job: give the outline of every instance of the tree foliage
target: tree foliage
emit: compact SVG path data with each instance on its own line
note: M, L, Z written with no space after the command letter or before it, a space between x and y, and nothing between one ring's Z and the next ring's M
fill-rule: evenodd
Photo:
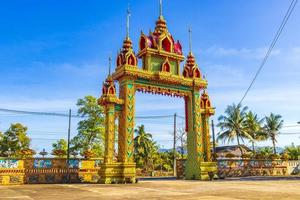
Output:
M169 171L173 169L173 163L174 155L173 151L163 152L159 152L159 148L155 141L154 142L151 134L146 132L145 129L144 125L140 125L142 126L138 126L135 130L134 147L135 149L134 156L137 167L141 169L145 172L151 172L155 170L166 171L170 172ZM176 152L176 157L179 157L178 152Z
M271 113L270 116L265 117L266 122L264 128L266 132L266 133L271 140L273 145L273 153L276 154L276 146L277 139L276 139L278 135L280 130L283 126L283 121L281 115L277 115L273 113Z
M292 160L298 160L300 157L300 145L296 146L295 145L293 142L290 146L285 147L284 152L285 153L287 154L289 159Z
M16 124L11 124L10 128L6 131L5 132L0 134L0 152L1 156L18 156L22 155L22 150L26 150L30 149L30 143L31 141L27 134L27 127L22 125L21 123L14 123ZM28 152L30 151L25 151Z
M150 133L146 133L145 130L144 125L140 125L142 126L138 126L135 130L136 137L134 139L135 156L135 160L137 164L137 167L146 169L147 170L150 168L154 169L154 164L153 162L156 156L158 149L158 148L155 142L153 141L152 136Z
M66 157L67 153L67 141L65 139L61 139L52 144L52 149L53 147L52 154L53 155L59 157Z
M73 138L71 142L72 146L72 151L80 151L82 155L86 150L92 150L97 158L103 156L104 146L104 139L105 125L104 127L105 120L102 106L98 105L96 97L91 96L87 96L82 99L79 99L77 103L78 109L78 114L85 119L82 119L78 124L78 134Z
M242 107L241 103L237 105L233 104L227 107L224 115L222 115L218 118L219 122L217 126L220 127L221 131L218 135L217 140L228 141L226 142L237 140L238 145L241 152L241 154L243 154L242 147L241 149L240 143L242 139L242 142L244 138L251 138L244 125L245 124L247 107Z
M267 135L262 126L264 119L259 119L257 115L251 111L249 111L246 115L246 120L245 118L244 126L246 131L250 137L248 138L252 144L252 149L254 153L255 151L255 142L258 141L262 141L267 139Z

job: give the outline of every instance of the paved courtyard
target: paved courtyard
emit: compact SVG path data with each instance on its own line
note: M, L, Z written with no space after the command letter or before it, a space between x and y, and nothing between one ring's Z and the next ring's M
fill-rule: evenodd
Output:
M47 184L33 185L9 186L0 186L0 199L3 200L7 199L42 200L46 199L65 200L74 200L105 199L111 200L115 199L171 199L173 200L178 199L182 200L191 199L222 199L226 200L231 199L271 199L275 200L282 199L300 199L300 180L255 180L257 181L249 180L244 181L240 180L225 180L209 182L174 180L170 180L166 181L142 181L137 184L115 185L85 184L57 184L51 185Z

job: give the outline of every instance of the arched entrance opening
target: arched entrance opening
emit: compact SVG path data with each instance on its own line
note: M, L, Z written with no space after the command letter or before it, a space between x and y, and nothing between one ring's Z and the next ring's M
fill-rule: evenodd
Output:
M176 176L176 158L186 157L186 136L184 126L185 124L184 119L184 99L161 95L138 92L136 94L136 111L134 142L135 144L134 149L135 155L134 159L136 164L136 173L137 177L157 176L162 177L169 177Z

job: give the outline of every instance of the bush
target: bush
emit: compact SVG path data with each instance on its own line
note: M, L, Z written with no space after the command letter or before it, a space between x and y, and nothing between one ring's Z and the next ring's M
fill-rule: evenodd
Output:
M84 158L88 159L94 157L94 152L91 150L85 150L82 155Z
M251 155L250 153L246 153L245 155L244 153L241 157L244 159L248 159L252 156Z
M20 150L19 155L20 153L21 157L26 158L31 157L37 153L33 150L28 148L26 149Z
M56 156L57 157L61 158L65 156L66 156L66 151L61 149L57 149L52 151L52 155Z
M279 159L280 157L280 155L276 154L271 154L267 157L272 160Z
M255 155L255 159L259 159L258 160L262 159L266 159L266 156L260 153L258 153Z
M286 161L290 159L290 156L285 152L281 154L281 159Z
M236 157L236 155L232 153L228 153L224 156L227 158L232 158Z

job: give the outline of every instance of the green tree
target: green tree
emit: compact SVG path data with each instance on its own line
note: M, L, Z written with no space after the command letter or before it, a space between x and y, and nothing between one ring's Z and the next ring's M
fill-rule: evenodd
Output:
M265 128L266 133L271 140L273 145L273 153L276 154L276 146L275 146L277 141L276 137L278 136L280 130L283 126L283 122L282 117L281 115L278 115L271 113L270 116L266 116L265 119L266 122L265 123L264 130Z
M3 156L20 156L20 152L23 150L28 150L30 146L31 141L27 134L27 127L22 125L21 123L14 123L16 124L11 124L10 128L3 134L0 134L0 145L1 149L0 150L0 154Z
M147 170L151 167L153 167L153 163L158 150L158 147L152 139L152 135L150 133L146 133L145 130L144 125L140 125L142 126L138 126L135 130L136 137L134 139L135 156L135 160L137 164L137 167L143 168Z
M258 116L251 111L246 114L246 118L244 123L244 127L245 127L247 133L249 134L250 138L248 138L252 144L252 149L254 154L255 152L255 142L258 141L262 141L267 139L267 136L265 132L263 131L262 124L264 120L265 119L259 119Z
M176 135L178 141L179 139L180 145L179 147L180 149L181 158L184 158L184 152L186 151L187 145L186 136L187 134L184 128L181 128L177 130L177 134Z
M269 156L272 155L272 151L273 151L271 147L262 147L258 148L258 154L260 155L257 155L261 158L265 158L264 159L271 157Z
M164 170L168 171L168 172L172 170L173 168L173 152L169 151L167 152L160 152L159 155L161 158L160 162L161 171Z
M66 157L67 153L67 141L63 139L59 139L61 140L58 140L54 143L52 145L53 151L52 149L52 154L58 157Z
M298 146L293 145L295 144L293 143L289 146L285 147L284 153L286 153L287 154L289 159L294 160L298 160L300 155L300 148L299 144Z
M78 108L78 114L85 119L80 121L78 124L78 134L73 138L71 142L72 146L72 151L80 151L82 155L86 150L92 150L95 156L99 157L103 156L104 148L105 119L103 110L102 106L98 105L96 97L91 96L87 96L82 99L79 99L77 103Z
M225 111L225 115L221 115L218 119L219 122L217 126L220 127L221 131L218 135L217 140L228 141L226 142L234 141L236 138L238 146L240 150L241 154L243 154L243 151L240 144L242 139L243 142L243 138L251 138L251 137L246 131L245 127L244 127L246 116L247 107L242 107L241 104L236 105L232 104L227 107Z

